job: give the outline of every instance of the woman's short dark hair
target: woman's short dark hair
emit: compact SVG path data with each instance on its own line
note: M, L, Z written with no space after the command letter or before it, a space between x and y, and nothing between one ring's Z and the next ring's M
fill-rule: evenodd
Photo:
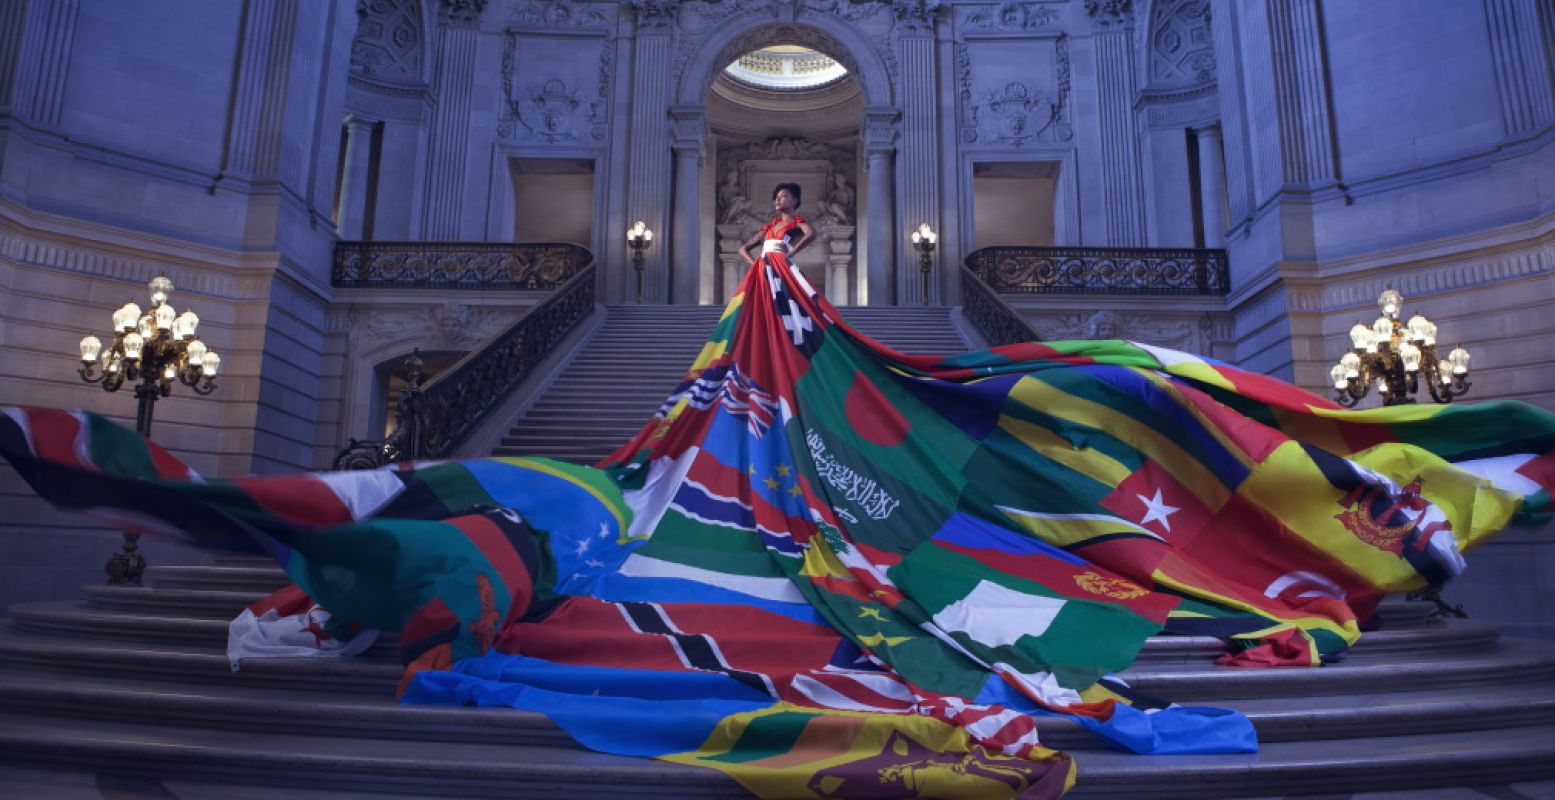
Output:
M798 183L786 182L776 184L772 193L772 198L775 199L779 193L786 189L792 194L795 200L795 208L799 207L802 194L801 188Z

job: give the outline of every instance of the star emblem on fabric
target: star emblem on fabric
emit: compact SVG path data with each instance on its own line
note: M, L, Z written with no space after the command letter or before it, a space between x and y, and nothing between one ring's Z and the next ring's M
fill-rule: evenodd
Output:
M764 480L765 485L770 489L776 490L780 485L778 481L773 478L769 477Z
M1143 495L1135 495L1146 505L1146 512L1140 524L1145 525L1153 521L1159 522L1167 533L1171 531L1169 516L1181 509L1168 505L1163 501L1161 489L1157 488L1153 497L1149 498Z

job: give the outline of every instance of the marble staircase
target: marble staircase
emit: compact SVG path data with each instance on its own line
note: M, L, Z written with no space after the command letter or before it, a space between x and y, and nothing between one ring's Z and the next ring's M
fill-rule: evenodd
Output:
M637 433L691 365L723 310L717 307L627 305L606 307L607 316L601 327L495 448L495 455L542 455L596 464ZM845 307L838 310L858 330L906 353L961 353L970 345L951 321L949 307L894 308Z
M123 776L178 785L223 786L212 797L454 796L524 798L747 797L738 785L713 771L589 752L540 715L513 711L402 706L392 699L400 674L391 637L354 659L254 659L233 672L224 651L227 622L247 605L286 583L282 572L259 558L216 554L208 566L153 566L145 588L87 586L78 601L19 604L0 623L0 765L37 774ZM1555 643L1507 638L1492 621L1438 621L1427 604L1393 601L1383 607L1381 630L1368 634L1344 661L1320 668L1259 670L1216 667L1221 642L1205 637L1152 637L1124 678L1145 691L1186 704L1238 708L1252 719L1264 744L1257 755L1145 757L1114 752L1067 719L1041 719L1043 742L1072 753L1080 766L1075 798L1241 798L1435 789L1555 778ZM638 428L689 363L717 315L716 309L611 308L605 325L519 423L499 451L598 460ZM895 309L889 315L851 309L843 311L859 328L907 351L932 352L964 348L944 309ZM0 798L10 796L0 769ZM608 431L593 440L576 432Z

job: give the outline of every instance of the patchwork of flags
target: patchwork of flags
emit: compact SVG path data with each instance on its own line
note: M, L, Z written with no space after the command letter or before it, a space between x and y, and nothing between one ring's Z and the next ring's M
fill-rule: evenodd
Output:
M1191 355L1125 341L1028 343L951 356L903 355L854 331L777 252L752 269L679 386L635 437L597 468L535 458L401 464L378 471L219 480L200 478L155 445L89 414L14 408L0 415L0 451L46 499L129 526L272 554L297 586L246 613L287 625L278 646L364 647L368 628L400 633L407 703L513 707L545 713L588 748L719 769L766 797L1058 797L1075 783L1075 760L1041 745L1039 720L1065 716L1120 749L1157 754L1255 751L1256 735L1236 711L1176 706L1138 694L1117 679L1149 636L1163 631L1222 636L1234 644L1221 662L1249 666L1317 665L1352 646L1382 595L1441 583L1464 569L1462 551L1509 524L1547 519L1555 486L1555 415L1518 402L1351 411L1272 379Z

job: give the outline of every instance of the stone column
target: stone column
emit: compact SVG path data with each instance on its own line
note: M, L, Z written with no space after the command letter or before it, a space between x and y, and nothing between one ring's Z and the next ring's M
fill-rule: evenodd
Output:
M359 240L363 238L366 212L370 199L367 195L369 180L371 145L375 123L353 115L346 120L346 145L339 201L337 228L340 238L346 240Z
M895 124L900 114L894 109L866 108L863 135L867 174L868 208L868 226L867 305L895 305L895 246L900 233L896 231L894 166L895 140Z
M468 144L479 17L487 0L441 0L434 81L437 95L428 144L428 169L423 202L421 238L428 240L459 240Z
M249 6L242 28L244 34L238 58L238 72L230 118L224 175L245 178L276 175L280 171L283 133L293 45L295 40L297 9L296 0L258 0Z
M707 138L705 112L701 107L677 107L670 110L673 129L672 149L674 156L674 202L670 256L671 288L669 303L697 305L702 272L700 258L700 201L701 167Z
M1220 248L1225 246L1225 228L1224 165L1222 157L1221 132L1218 125L1210 125L1196 130L1201 201L1201 213L1204 231L1204 246L1208 248Z

